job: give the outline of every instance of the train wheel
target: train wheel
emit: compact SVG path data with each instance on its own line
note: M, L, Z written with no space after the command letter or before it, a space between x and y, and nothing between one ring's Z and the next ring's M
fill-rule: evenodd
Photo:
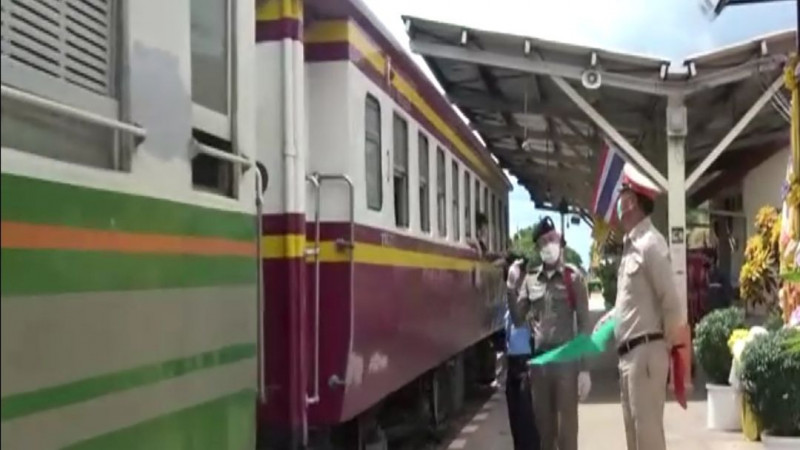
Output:
M370 415L366 415L358 420L358 444L357 448L360 450L388 450L388 441L387 436L374 416Z
M446 418L445 407L445 400L443 397L443 391L442 387L445 376L441 367L439 367L430 374L430 387L428 393L428 399L430 412L431 424L434 429L439 429L445 422Z
M475 375L475 379L479 384L488 385L495 381L497 374L497 353L491 338L487 338L475 345L472 350L476 363L477 372Z
M448 365L449 369L450 404L449 407L451 414L455 413L463 407L465 398L465 369L463 353L453 359Z

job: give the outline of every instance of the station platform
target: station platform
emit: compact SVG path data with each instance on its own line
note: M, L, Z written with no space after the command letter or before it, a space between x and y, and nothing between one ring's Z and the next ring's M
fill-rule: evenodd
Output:
M593 389L589 399L579 407L580 421L579 450L625 450L624 426L619 398L618 381L613 371L606 370L593 374ZM702 389L693 390L687 410L683 410L675 401L668 403L665 413L667 448L683 450L751 450L763 448L760 443L747 442L741 433L712 432L706 429L706 416L705 393ZM472 409L455 430L435 450L514 450L509 428L503 386L499 383L490 395L478 405L473 405Z
M612 348L605 353L590 360L593 386L589 398L579 406L580 429L579 434L579 450L626 450L622 412L619 397L619 385L617 373L617 357ZM500 373L494 387L469 405L448 436L433 449L437 450L514 450L509 429L503 382L504 374ZM746 441L740 432L714 432L706 429L706 394L701 374L697 375L690 393L688 409L684 410L674 401L668 402L665 414L667 448L679 450L751 450L763 448L761 444ZM590 314L592 322L598 319L605 313L602 296L595 294L590 297Z

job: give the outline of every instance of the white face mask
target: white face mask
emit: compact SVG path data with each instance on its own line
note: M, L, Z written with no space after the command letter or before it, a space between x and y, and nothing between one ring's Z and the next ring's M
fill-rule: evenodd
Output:
M550 265L554 264L558 259L560 255L560 247L559 243L555 242L551 242L542 247L540 251L540 255L544 263Z

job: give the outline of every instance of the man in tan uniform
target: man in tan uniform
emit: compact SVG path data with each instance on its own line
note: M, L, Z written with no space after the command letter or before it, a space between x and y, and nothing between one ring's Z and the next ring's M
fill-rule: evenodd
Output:
M596 328L612 315L617 319L615 334L618 347L621 397L628 450L666 450L663 419L670 360L670 349L678 340L685 321L684 309L674 283L667 242L653 225L649 217L653 209L653 201L659 189L629 165L625 169L623 186L617 204L617 215L626 234L623 239L623 252L618 274L618 288L615 307L597 324Z
M527 319L534 334L535 353L541 353L555 348L574 338L578 333L590 333L587 286L579 269L563 262L564 240L556 230L550 218L546 217L535 228L533 238L540 250L543 265L527 275L522 284L516 307L510 309L514 323L521 323ZM532 370L532 383L534 411L541 439L541 450L577 450L578 434L578 400L586 398L591 388L591 379L583 361L536 366Z

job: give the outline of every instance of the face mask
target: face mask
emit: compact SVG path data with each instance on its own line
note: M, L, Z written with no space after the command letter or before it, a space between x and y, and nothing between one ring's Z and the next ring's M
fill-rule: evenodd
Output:
M624 215L624 214L629 212L631 208L624 208L623 205L622 199L620 199L617 203L617 218L621 221Z
M540 255L544 263L551 265L555 263L558 259L560 255L560 246L558 242L553 242L545 245L540 251Z

